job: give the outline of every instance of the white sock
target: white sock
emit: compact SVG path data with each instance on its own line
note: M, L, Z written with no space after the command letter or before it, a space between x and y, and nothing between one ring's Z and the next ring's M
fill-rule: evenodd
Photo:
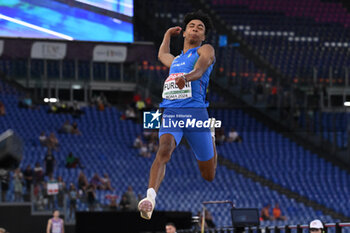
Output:
M154 189L153 188L149 188L147 191L147 197L149 197L153 199L154 201L157 195Z

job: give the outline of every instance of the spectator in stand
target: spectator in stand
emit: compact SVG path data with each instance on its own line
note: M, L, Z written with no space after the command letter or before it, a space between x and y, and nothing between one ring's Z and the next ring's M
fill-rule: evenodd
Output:
M325 232L325 228L324 223L317 219L314 220L309 223L309 232L316 233L323 233Z
M41 145L45 147L46 146L47 146L48 139L44 131L42 131L39 137L39 141Z
M113 191L113 189L111 185L111 181L107 173L105 173L101 179L102 186L101 184L101 186L103 190L108 190Z
M73 130L73 126L71 125L69 120L66 120L62 126L59 131L61 133L71 134Z
M149 152L146 144L143 144L139 150L139 155L145 158L149 158L151 157L151 153Z
M78 126L76 122L75 121L72 125L73 130L72 128L72 134L79 135L81 135L81 132L78 128Z
M70 183L70 188L68 193L69 197L69 217L71 220L74 213L75 215L76 209L77 199L79 198L79 194L75 187L73 183Z
M168 222L170 223L167 223L165 227L166 231L166 233L176 233L176 227L174 223Z
M64 204L64 196L66 192L66 185L61 176L59 176L58 179L58 189L59 187L57 198L57 202L59 207L62 208L63 208Z
M19 202L22 201L23 189L23 175L19 168L17 168L14 173L13 176L14 193L15 195L15 202Z
M89 184L85 174L81 171L80 172L78 178L78 189L84 192L85 192L85 191L87 188Z
M45 175L47 176L51 176L49 175L53 174L54 169L56 161L53 155L51 150L49 148L45 157Z
M116 200L116 198L111 198L110 204L109 205L109 209L113 211L117 210L118 208L118 204Z
M145 103L146 105L145 110L148 111L152 110L154 107L152 101L150 97L149 97L145 99Z
M105 106L102 100L97 100L97 109L100 111L104 111L105 110Z
M6 202L6 195L9 188L10 178L9 171L8 171L4 169L0 169L0 173L1 189L1 200L2 202Z
M129 119L133 120L137 119L136 114L134 110L134 109L129 106L128 106L126 111L125 114L125 119Z
M37 184L37 183L40 184L43 180L44 174L43 169L38 161L35 165L34 170L34 176L33 174L34 183Z
M41 185L42 184L37 183L35 184L34 185L33 193L34 195L35 207L39 210L44 210L44 195L43 190L44 190Z
M141 99L140 100L136 102L136 108L139 112L144 110L144 109L146 106L145 102Z
M142 194L138 194L137 201L138 204L139 202L139 200L140 202L143 198Z
M70 152L67 157L66 160L66 168L76 168L78 164L79 168L84 168L84 167L81 163L79 158L75 157L72 153L73 152Z
M93 185L90 184L87 188L86 192L87 194L87 200L89 208L89 211L93 211L95 207L96 197L95 189Z
M270 204L266 204L262 209L261 212L260 217L262 221L270 220L274 220L273 219L270 215L270 206L271 208Z
M27 194L30 194L31 188L31 186L33 182L33 171L30 165L27 165L26 169L23 172L24 179L25 183L25 187L26 187Z
M128 187L127 191L123 194L124 197L125 195L129 204L129 206L128 210L134 211L132 210L137 210L137 201L135 193L134 194L132 186L128 186Z
M52 149L57 150L59 145L59 142L56 136L53 132L51 132L48 138L48 148Z
M76 159L73 155L72 152L70 152L67 157L66 160L66 168L75 168L76 166Z
M133 97L134 108L135 106L136 108L136 103L141 100L141 95L139 93L135 93Z
M150 136L150 140L158 140L158 131L152 131Z
M58 190L57 189L59 185L58 186L58 182L54 177L52 173L51 173L49 177L49 181L44 186L46 190L44 192L48 201L47 207L49 210L53 210L55 207L55 198L58 194ZM49 186L54 185L51 187Z
M59 104L57 103L53 103L55 104L50 104L50 110L49 108L48 113L58 113L59 111Z
M91 104L96 106L99 111L104 111L104 110L107 105L108 108L109 104L108 101L103 92L101 92L99 96L95 95L92 98Z
M283 221L287 220L286 216L282 216L282 212L280 208L278 203L276 203L274 208L273 209L273 216L275 220L283 220Z
M121 200L119 204L121 210L124 211L128 211L130 208L130 203L129 201L125 195L123 195Z
M79 118L80 116L80 115L84 114L84 111L81 110L78 102L77 101L73 101L73 102L72 106L69 107L69 111L72 115L73 118Z
M227 142L239 142L241 143L243 141L241 137L238 133L234 128L230 128L232 129L230 130L228 135Z
M135 138L133 145L134 148L140 149L142 147L143 143L141 137L141 135L140 135L138 136L136 137L138 138Z
M3 102L0 101L0 116L2 116L6 115L5 104L4 106Z
M102 92L101 92L97 99L97 101L101 102L105 105L109 105L108 101L104 93Z
M148 144L148 150L152 153L156 153L158 150L158 144L156 139L152 138Z
M143 132L143 136L146 141L149 141L151 139L153 132L149 130L144 130Z
M100 190L102 188L101 179L97 173L95 173L90 181L90 184L94 186L94 189L98 189Z
M225 141L225 132L223 126L222 128L216 129L216 138L215 142L219 145L222 145Z
M32 101L32 100L29 94L26 94L26 97L24 98L20 101L19 102L18 106L24 108L34 108Z
M213 220L213 218L210 212L206 209L205 210L205 221L208 227L211 228L215 228L216 225L215 224Z

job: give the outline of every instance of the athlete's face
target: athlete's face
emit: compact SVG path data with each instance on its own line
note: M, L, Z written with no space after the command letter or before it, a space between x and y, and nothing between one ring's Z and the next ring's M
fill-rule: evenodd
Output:
M200 43L205 40L205 27L204 23L200 20L195 19L193 20L192 20L188 23L184 32L183 35L189 42L191 44Z
M56 218L58 218L60 214L59 211L54 211L53 216Z

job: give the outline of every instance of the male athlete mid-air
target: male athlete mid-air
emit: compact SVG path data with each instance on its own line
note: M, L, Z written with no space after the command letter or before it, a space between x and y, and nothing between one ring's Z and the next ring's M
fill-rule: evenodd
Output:
M159 107L164 108L163 115L163 120L168 116L181 116L175 120L186 120L186 116L192 119L208 121L208 115L207 108L209 104L205 99L210 76L215 60L215 53L214 49L211 45L207 44L202 45L211 26L211 21L209 17L200 11L187 14L184 18L184 29L183 33L184 41L183 51L176 57L170 53L170 40L172 36L176 36L180 34L182 28L178 26L169 28L164 35L163 41L160 47L158 55L159 60L166 66L170 68L169 76L165 81L162 94L163 100ZM173 151L180 142L183 136L186 138L196 157L201 174L205 180L210 181L214 180L216 170L217 160L214 131L207 127L200 130L192 128L172 128L166 127L162 124L159 131L159 148L151 168L147 193L147 197L139 202L138 207L142 218L150 219L155 206L155 199L159 188L165 174L166 164L170 159ZM210 120L215 122L215 118Z

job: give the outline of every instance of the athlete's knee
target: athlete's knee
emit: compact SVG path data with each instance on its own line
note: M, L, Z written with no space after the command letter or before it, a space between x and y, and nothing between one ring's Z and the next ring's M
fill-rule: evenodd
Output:
M174 148L174 144L173 146L171 142L167 143L162 143L159 147L156 158L157 159L163 162L168 162L170 160L172 152Z

